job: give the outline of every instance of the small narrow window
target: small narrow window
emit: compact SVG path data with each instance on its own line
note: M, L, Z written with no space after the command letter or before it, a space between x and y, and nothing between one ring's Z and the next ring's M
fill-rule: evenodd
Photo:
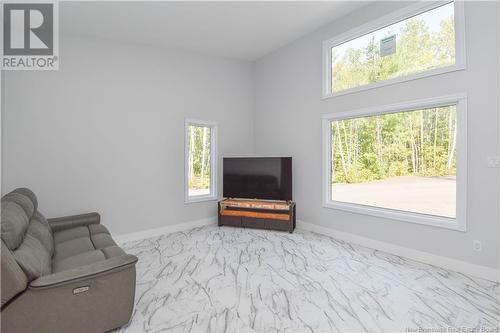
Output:
M217 163L216 144L217 127L215 123L195 120L186 120L185 127L185 203L209 200L213 200L217 198L217 171L216 167Z
M460 69L465 68L465 57L463 35L464 26L462 14L464 4L457 2L444 3L418 3L416 9L412 6L400 12L383 18L366 26L351 34L324 42L325 75L324 90L325 97L352 92Z
M465 101L457 98L433 103L412 104L407 106L387 107L365 112L355 111L346 115L334 115L326 117L324 126L326 162L325 206L414 222L440 226L461 230L465 227L465 159L466 150L465 131Z

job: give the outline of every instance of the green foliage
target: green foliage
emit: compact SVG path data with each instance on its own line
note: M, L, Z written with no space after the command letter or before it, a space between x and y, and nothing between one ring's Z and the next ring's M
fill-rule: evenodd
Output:
M397 42L396 53L382 57L380 55L380 44L373 36L365 47L347 49L343 55L336 54L336 48L332 48L332 91L336 92L399 76L407 75L453 64L455 57L454 20L452 15L442 21L438 31L431 32L424 21L416 17L405 21L397 34ZM385 37L390 36L394 33L389 29Z
M356 183L384 179L390 177L411 175L434 176L454 175L456 171L456 107L452 105L438 108L395 113L382 115L335 121L331 122L332 144L332 165L334 177L333 182Z
M202 178L198 176L193 176L193 177L189 179L189 188L192 189L206 189L210 188L210 176L209 178L207 174L204 178Z
M197 126L191 125L188 129L189 169L189 189L205 189L210 188L210 173L211 165L210 167L211 145L211 131L209 127Z

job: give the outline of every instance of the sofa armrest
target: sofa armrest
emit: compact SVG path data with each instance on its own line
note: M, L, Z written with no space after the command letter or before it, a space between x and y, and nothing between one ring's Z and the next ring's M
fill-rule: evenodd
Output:
M59 231L71 228L82 226L87 226L93 224L100 224L100 215L96 212L91 213L68 216L56 218L52 218L47 220L53 232Z
M32 281L29 286L29 289L34 290L38 290L57 287L67 284L90 279L100 276L117 272L128 268L135 265L138 259L136 256L127 254L126 255L115 257L98 262L73 269L59 272L39 277L38 279Z

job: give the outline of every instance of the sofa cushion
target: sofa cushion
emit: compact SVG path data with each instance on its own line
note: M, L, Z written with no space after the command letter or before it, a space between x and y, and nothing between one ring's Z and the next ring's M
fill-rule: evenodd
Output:
M24 238L25 233L29 224L29 217L21 206L15 202L9 201L4 201L2 198L1 208L2 212L1 213L1 236L8 249L13 250L17 249L21 244Z
M13 191L5 195L2 199L4 201L13 202L21 206L27 216L31 217L37 209L37 200L34 194L30 190L21 188Z
M42 275L51 273L51 259L54 251L52 233L48 223L41 213L37 212L37 199L33 192L25 188L19 188L2 197L1 204L2 211L1 222L1 236L2 240L6 246L12 253L15 260L24 272L29 281L33 280Z
M121 255L126 255L125 251L118 246L112 246L101 249L101 250L106 258L107 259L114 257L123 256Z
M54 260L53 267L54 273L67 270L91 264L100 261L107 259L106 258L101 250L94 250L85 252L59 260Z
M86 252L96 250L92 243L89 236L78 238L55 244L55 251L54 260L61 260L73 256Z
M89 229L91 234L91 239L96 249L100 249L112 246L116 246L116 244L112 238L108 230L102 225L89 225Z
M18 294L25 290L28 283L27 277L17 262L13 254L7 247L3 241L1 241L1 274L0 272L1 280L1 305L2 307L10 300Z
M31 281L41 276L51 273L51 255L39 240L30 234L27 233L20 247L13 252L15 259L26 275L29 281Z
M54 251L54 242L51 230L45 217L37 211L33 216L30 222L29 226L27 230L27 234L31 235L39 240L51 257Z
M16 194L17 195L18 194L24 197L28 198L31 203L33 208L32 207L33 212L31 214L36 211L37 211L38 205L37 199L35 194L30 189L26 188L18 188L3 197L7 198ZM29 215L31 213L27 212L28 216Z
M104 226L92 224L87 226L82 226L55 232L54 234L55 252L52 262L52 271L55 273L71 269L101 261L118 256L125 255L124 251L118 247L111 237L108 230Z
M81 227L76 227L59 231L54 232L53 236L55 244L59 244L68 241L80 238L89 238L90 234L89 235L89 230L87 226L79 226Z

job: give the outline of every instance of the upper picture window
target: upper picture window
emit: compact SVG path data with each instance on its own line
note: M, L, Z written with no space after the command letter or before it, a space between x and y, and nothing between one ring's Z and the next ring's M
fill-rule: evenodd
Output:
M383 26L374 23L364 29L363 33L358 33L353 36L338 38L324 42L324 55L326 64L325 97L385 85L459 69L464 68L464 60L463 50L461 8L463 4L452 2L441 4L429 7L410 10L402 18L400 13L394 18L383 19Z

